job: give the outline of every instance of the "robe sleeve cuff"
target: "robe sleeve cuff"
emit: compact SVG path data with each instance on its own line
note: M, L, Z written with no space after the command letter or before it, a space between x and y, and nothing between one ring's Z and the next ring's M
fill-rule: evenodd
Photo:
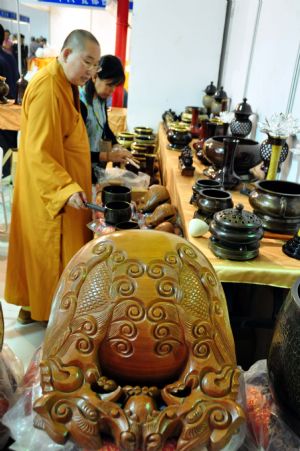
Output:
M48 203L47 208L46 206L48 212L52 219L56 217L61 211L65 206L67 201L71 195L77 192L83 192L83 190L77 183L73 183L71 184L66 186L58 191L51 201L51 202Z

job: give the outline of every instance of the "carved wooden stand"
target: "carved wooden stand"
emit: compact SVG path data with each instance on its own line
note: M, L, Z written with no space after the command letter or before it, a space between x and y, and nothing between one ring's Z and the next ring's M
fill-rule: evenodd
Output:
M236 401L239 385L239 371L236 366L234 346L223 290L210 263L199 251L184 239L172 234L147 230L129 230L104 236L87 244L70 262L63 275L56 293L45 341L41 372L42 396L35 402L34 409L38 414L34 425L45 430L56 443L64 443L69 434L81 447L98 449L101 445L103 434L109 434L122 450L161 450L166 440L175 436L178 450L200 449L204 445L215 451L225 446L244 420L243 411Z

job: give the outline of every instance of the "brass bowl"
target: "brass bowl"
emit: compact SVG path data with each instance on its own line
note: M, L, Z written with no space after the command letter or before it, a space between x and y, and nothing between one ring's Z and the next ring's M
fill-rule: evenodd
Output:
M134 133L140 135L152 135L153 133L153 129L149 127L139 126L134 128Z
M125 148L129 149L132 143L134 138L134 134L129 132L121 132L117 134L116 138L118 143L124 147Z
M147 154L152 154L154 153L156 149L156 145L155 142L149 142L133 141L133 143L131 145L131 150L135 151L136 153Z
M146 145L155 144L156 142L156 136L152 134L150 135L134 134L134 138L133 142L138 143L136 144Z
M197 203L198 205L198 217L205 217L211 219L216 212L233 207L233 203L232 198L230 193L221 189L215 188L207 188L200 190Z
M300 222L300 184L291 182L274 180L270 181L264 180L255 183L255 189L250 193L249 200L250 204L253 208L255 213L262 221L264 228L275 232L288 233L294 233L296 232Z

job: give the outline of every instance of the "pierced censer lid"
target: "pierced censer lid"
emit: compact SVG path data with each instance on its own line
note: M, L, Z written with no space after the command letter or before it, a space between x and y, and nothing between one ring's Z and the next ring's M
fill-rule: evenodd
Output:
M226 209L219 212L215 213L214 217L209 229L212 235L209 242L210 249L220 258L243 261L255 258L259 252L259 242L263 235L262 221L253 213L243 210L244 206L238 203L235 208Z

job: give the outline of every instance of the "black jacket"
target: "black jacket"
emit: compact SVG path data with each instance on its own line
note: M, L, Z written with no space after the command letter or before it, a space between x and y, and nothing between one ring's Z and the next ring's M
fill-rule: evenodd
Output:
M11 99L15 99L16 93L16 83L19 77L19 74L16 61L12 55L8 53L0 47L0 75L6 77L6 82L9 86L9 92L7 97Z

